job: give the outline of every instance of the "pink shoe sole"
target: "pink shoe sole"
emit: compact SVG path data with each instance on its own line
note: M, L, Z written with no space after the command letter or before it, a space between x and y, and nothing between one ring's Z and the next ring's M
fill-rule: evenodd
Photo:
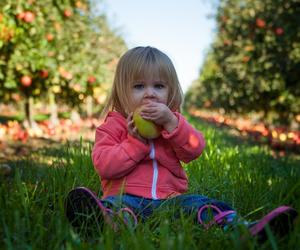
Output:
M282 237L288 233L293 227L294 222L296 217L298 216L298 212L294 209L290 207L286 206L280 206L269 213L261 219L258 223L251 227L250 227L249 231L252 236L258 237L258 241L265 241L268 237L265 228L267 224L270 228L272 233L280 237Z

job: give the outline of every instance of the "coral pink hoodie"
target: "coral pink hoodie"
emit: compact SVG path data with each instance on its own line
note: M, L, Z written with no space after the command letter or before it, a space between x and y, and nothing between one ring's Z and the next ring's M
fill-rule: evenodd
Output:
M192 127L180 113L174 112L179 122L177 127L170 133L163 129L160 137L151 141L148 145L129 135L127 129L127 121L119 112L109 112L103 124L98 127L96 131L96 137L94 147L92 153L92 158L94 166L101 179L101 183L103 192L103 198L113 195L124 193L155 199L164 199L187 192L188 182L186 174L179 161L187 163L197 158L202 152L205 146L205 142L201 133Z

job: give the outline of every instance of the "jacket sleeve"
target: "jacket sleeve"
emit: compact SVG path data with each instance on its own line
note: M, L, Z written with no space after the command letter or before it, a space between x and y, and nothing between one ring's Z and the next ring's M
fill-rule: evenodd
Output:
M136 167L138 162L142 160L150 151L150 146L143 143L128 134L127 138L125 140L121 141L115 133L113 133L117 131L112 131L105 126L101 127L101 126L96 129L96 137L94 146L92 152L92 159L94 167L101 178L106 179L117 179L126 176L130 172Z
M205 141L203 136L201 132L192 127L180 113L176 112L174 113L178 119L178 126L170 133L164 129L161 136L169 141L179 160L187 163L195 159L200 156L202 152L205 147Z

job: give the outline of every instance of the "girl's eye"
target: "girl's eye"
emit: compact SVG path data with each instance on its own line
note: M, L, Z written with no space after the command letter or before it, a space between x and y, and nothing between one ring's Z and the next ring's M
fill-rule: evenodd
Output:
M133 87L136 89L140 89L143 88L143 84L136 83L136 85L135 83Z
M163 84L155 84L155 88L161 89L165 87Z

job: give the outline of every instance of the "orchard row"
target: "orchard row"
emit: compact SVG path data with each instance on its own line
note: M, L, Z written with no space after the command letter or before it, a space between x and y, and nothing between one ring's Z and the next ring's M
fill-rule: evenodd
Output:
M262 119L288 126L296 122L300 129L300 125L296 118L300 113L300 76L299 72L300 66L300 0L283 1L279 0L268 0L264 1L256 0L222 0L216 16L217 24L217 32L212 48L208 54L198 80L194 83L187 96L188 104L199 108L216 109L222 108L228 113L245 114L251 112L262 113Z
M47 0L42 1L32 0L21 0L15 1L3 0L0 4L0 97L2 103L23 101L27 120L32 123L31 113L32 103L37 101L48 102L52 105L59 103L65 104L77 108L86 98L91 103L95 102L102 103L112 82L113 72L119 57L126 49L126 44L122 38L108 23L105 14L101 9L103 4L85 0L69 0L65 1Z

